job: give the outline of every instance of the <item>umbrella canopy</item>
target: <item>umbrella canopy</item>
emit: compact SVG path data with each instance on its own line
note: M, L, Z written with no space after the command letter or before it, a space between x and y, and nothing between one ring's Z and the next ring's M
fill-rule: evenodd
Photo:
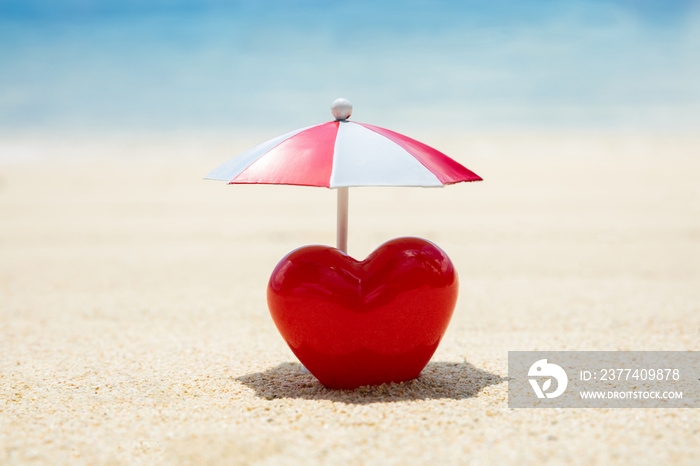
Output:
M412 186L437 187L460 182L482 180L478 175L439 151L413 139L390 130L367 124L347 121L352 112L352 105L345 99L337 99L330 108L336 120L292 131L258 145L219 166L206 175L205 179L222 180L232 184L281 184L338 188L338 248L346 252L348 187L361 186Z
M232 184L245 184L252 183L315 186L333 188L360 186L417 186L434 187L466 181L482 180L479 176L441 152L415 140L390 130L367 124L337 120L296 130L263 143L226 162L206 175L205 179L222 180Z

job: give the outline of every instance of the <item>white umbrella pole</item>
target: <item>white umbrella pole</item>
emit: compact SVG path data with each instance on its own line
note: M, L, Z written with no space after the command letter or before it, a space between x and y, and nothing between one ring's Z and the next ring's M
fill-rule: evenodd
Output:
M349 187L341 187L337 189L337 249L347 253L348 220L348 211L349 191Z

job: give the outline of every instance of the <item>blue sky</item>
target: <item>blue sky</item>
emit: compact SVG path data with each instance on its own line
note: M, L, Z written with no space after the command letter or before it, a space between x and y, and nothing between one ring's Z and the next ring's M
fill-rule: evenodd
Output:
M416 127L457 130L554 128L649 129L700 129L700 1L544 1L314 1L95 1L0 0L0 131L108 130L289 129L330 119L330 101L342 95L355 103L355 119L396 129Z

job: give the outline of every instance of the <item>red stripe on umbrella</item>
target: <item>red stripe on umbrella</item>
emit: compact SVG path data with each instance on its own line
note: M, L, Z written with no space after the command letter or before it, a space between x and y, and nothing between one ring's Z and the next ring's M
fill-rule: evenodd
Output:
M333 151L339 123L334 121L310 128L287 139L268 151L237 176L228 182L230 184L247 183L280 184L329 187L331 174L333 166Z

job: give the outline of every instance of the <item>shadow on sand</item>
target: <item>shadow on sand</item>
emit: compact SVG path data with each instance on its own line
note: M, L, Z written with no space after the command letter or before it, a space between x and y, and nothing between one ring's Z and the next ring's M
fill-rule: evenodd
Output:
M466 362L459 363L447 362L430 362L417 379L401 383L384 384L379 386L363 387L353 390L334 390L324 387L310 373L303 371L299 363L286 362L266 371L248 374L235 379L254 390L258 397L270 400L279 398L316 399L356 404L367 404L381 402L394 402L412 400L443 399L463 399L476 396L485 387L505 382L507 378L479 369Z

